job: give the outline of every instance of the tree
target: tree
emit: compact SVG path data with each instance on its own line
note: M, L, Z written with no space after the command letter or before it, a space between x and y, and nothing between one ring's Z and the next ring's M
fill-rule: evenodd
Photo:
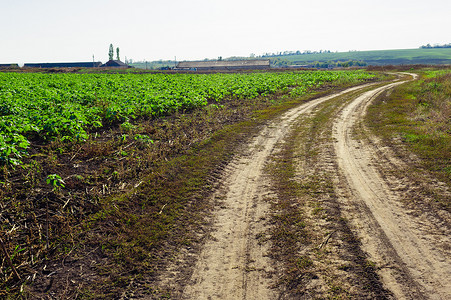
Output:
M117 60L120 60L119 51L119 47L116 48Z
M114 58L114 48L112 44L110 44L109 49L109 60L113 60Z

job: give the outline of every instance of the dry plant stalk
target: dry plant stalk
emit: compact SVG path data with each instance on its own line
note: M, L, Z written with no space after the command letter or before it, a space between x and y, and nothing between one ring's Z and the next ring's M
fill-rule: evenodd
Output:
M17 278L17 279L21 280L21 278L13 264L11 259L9 255L5 245L3 241L0 236L0 243L3 251L5 255L6 259L14 274Z

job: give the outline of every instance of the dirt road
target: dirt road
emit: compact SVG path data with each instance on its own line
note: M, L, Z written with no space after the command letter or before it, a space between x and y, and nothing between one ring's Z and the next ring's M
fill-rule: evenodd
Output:
M347 220L352 231L361 241L360 247L377 267L383 284L395 298L418 299L426 298L437 299L451 299L451 276L449 231L438 223L434 225L433 215L428 215L429 222L410 213L403 204L401 195L395 188L402 182L387 182L387 177L381 175L380 164L393 169L394 160L386 150L384 159L380 158L376 139L369 134L360 121L374 96L401 83L401 81L382 85L371 84L353 88L305 103L289 111L263 128L226 168L221 178L222 184L214 195L215 209L212 230L198 258L189 280L183 280L182 287L174 288L174 298L187 299L280 299L280 290L273 288L277 278L279 264L269 259L270 239L260 239L269 232L270 199L276 197L271 191L271 181L265 173L264 168L269 158L280 146L295 124L302 122L305 118L319 113L325 103L337 102L333 120L324 126L323 134L329 132L329 138L318 140L319 148L330 149L327 171L333 178L335 192L338 196L335 201L340 207L342 218ZM330 234L327 241L331 245L339 243L339 235ZM443 214L441 220L449 226L449 216ZM326 275L316 285L321 285L329 281ZM307 164L299 160L299 168ZM408 182L403 182L403 186L409 186ZM358 284L350 281L349 285Z
M268 225L266 221L269 205L265 200L265 196L269 193L269 183L264 174L263 168L270 154L275 150L276 144L280 142L289 131L292 124L302 115L311 112L317 105L339 95L362 88L356 87L335 95L317 99L302 105L290 111L263 129L251 142L239 157L231 163L224 177L224 187L215 197L219 199L215 229L201 254L190 283L185 287L183 299L278 299L276 292L270 288L274 279L270 277L274 267L267 256L268 246L260 245L256 237L267 229Z
M402 194L394 189L401 183L403 177L390 182L383 178L379 172L380 165L395 163L391 168L402 167L395 160L394 155L387 148L384 159L377 155L377 143L368 131L364 132L371 140L354 138L355 125L365 116L366 108L375 95L398 84L394 83L365 93L358 97L343 109L334 126L333 136L336 140L335 149L342 178L349 189L349 194L341 201L351 203L349 210L355 227L363 241L363 247L379 265L384 266L381 271L383 280L387 287L399 298L420 299L418 298L451 299L451 270L450 253L446 245L450 245L450 234L441 228L435 228L432 216L425 222L419 218L413 217L401 202ZM408 188L409 183L405 182L404 189ZM359 130L365 130L361 125Z

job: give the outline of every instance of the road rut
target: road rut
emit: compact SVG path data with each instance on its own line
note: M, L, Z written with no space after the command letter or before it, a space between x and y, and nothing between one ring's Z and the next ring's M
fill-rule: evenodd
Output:
M406 209L400 201L402 195L390 188L390 183L385 180L378 171L378 165L385 162L376 159L376 149L363 139L357 139L354 133L354 128L365 115L367 106L376 95L401 83L390 84L367 92L358 97L343 109L334 126L335 149L339 167L344 179L350 190L350 194L342 199L345 206L351 202L354 208L354 212L351 218L362 239L363 247L379 265L383 266L381 272L382 278L387 287L392 290L397 298L418 299L424 298L437 299L451 299L451 273L450 254L437 244L449 243L449 234L438 234L431 231L408 214Z
M282 141L284 137L289 131L291 126L301 115L309 113L320 104L333 98L363 88L364 86L351 88L339 93L313 100L289 111L279 118L268 125L253 139L244 153L231 162L224 178L224 190L217 193L216 198L222 198L218 206L215 216L215 224L211 239L207 242L201 254L192 276L183 293L183 299L277 299L276 292L269 287L274 283L271 275L273 268L267 254L268 248L257 243L256 236L266 230L267 225L265 219L268 215L269 205L264 199L269 192L268 183L263 171L265 163L278 142Z

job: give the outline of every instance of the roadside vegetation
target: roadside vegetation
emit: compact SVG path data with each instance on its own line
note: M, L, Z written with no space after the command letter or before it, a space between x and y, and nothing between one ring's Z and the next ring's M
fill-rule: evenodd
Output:
M381 95L368 110L367 121L371 128L389 144L393 146L400 144L418 157L415 168L425 170L449 186L451 185L451 69L423 69L418 71L421 79L403 85L388 93ZM451 207L450 199L436 199L448 211Z
M36 298L45 295L72 298L110 298L121 293L132 281L152 282L164 262L173 259L180 246L199 243L198 230L203 226L210 205L206 199L217 172L231 157L240 143L271 116L298 103L302 97L319 90L327 90L375 80L375 76L362 71L341 71L337 72L309 72L199 75L129 74L82 74L0 73L1 81L0 99L3 109L0 116L1 144L0 204L1 208L1 250L0 297L14 297ZM164 293L151 284L145 285L147 294Z

